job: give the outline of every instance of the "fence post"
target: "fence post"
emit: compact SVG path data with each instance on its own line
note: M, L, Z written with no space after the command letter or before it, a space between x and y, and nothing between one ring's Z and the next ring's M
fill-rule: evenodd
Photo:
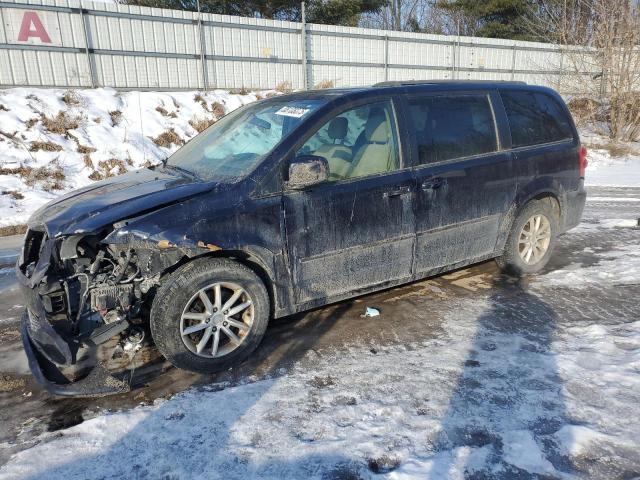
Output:
M385 33L384 39L385 43L384 44L384 81L388 81L389 77L389 36Z
M301 4L301 19L302 23L301 28L301 41L302 67L303 89L306 90L308 89L308 72L307 67L308 63L307 56L307 42L306 19L306 15L305 4L304 0Z
M198 33L200 44L200 53L202 84L204 92L208 90L207 80L206 61L206 44L204 35L202 19L202 15L200 7L200 1L198 0L197 4L198 22L197 20L198 28Z
M84 36L85 42L85 47L86 57L88 65L89 70L91 87L96 89L97 83L95 71L91 57L90 48L90 40L89 27L86 20L85 15L85 11L82 5L82 2L80 2L80 17L83 29Z
M516 45L515 42L512 46L511 70L511 75L510 80L514 82L515 76L516 55Z

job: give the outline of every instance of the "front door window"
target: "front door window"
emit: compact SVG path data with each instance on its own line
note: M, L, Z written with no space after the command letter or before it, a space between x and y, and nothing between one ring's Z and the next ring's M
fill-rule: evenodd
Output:
M399 169L398 142L392 104L389 100L353 108L340 114L323 125L299 150L296 155L316 155L326 159L329 166L329 179L340 180L377 174L393 171Z

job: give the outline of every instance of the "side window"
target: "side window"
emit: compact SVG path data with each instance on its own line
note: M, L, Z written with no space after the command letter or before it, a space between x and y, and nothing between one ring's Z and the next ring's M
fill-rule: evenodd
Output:
M535 96L537 104L543 118L544 125L546 125L545 136L548 142L564 140L573 138L573 131L570 120L565 112L558 103L557 100L548 95L536 92Z
M393 107L389 100L357 107L339 114L324 125L296 152L296 156L303 155L315 155L324 157L329 165L329 178L335 180L351 178L392 171L399 168L398 145Z
M555 99L545 94L540 93L516 91L502 91L501 95L510 124L513 147L517 147L533 145L569 139L573 137L573 132L570 122L565 113Z
M414 131L418 147L419 164L425 164L497 151L496 132L493 117L488 98L484 95L460 95L456 96L434 96L409 99L410 122Z

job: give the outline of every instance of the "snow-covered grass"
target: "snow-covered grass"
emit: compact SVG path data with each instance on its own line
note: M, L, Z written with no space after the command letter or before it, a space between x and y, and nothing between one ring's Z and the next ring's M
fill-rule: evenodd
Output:
M48 201L64 193L105 177L157 163L195 135L204 127L226 113L266 95L276 94L271 91L249 93L241 95L219 90L208 92L120 92L107 88L74 91L50 89L17 88L0 91L0 227L24 223L33 211Z
M273 95L275 91L256 92L240 95L220 90L208 92L120 92L107 88L70 91L57 89L15 88L0 91L0 227L23 224L36 209L57 196L101 178L156 163L177 149L180 144L190 139L206 124L242 105L267 95ZM586 185L640 186L640 144L613 145L591 129L585 128L580 132L584 143L590 146Z
M588 166L585 181L586 186L640 187L640 142L617 143L597 133L591 128L585 127L580 130L581 141L588 147Z

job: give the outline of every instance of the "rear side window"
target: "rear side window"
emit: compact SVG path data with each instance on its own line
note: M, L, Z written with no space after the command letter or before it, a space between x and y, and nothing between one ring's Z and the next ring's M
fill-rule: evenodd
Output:
M419 164L427 164L447 160L492 152L497 150L496 132L491 108L487 96L479 94L472 95L415 97L408 99L409 105L410 125L414 132L418 148Z
M513 147L520 147L559 141L573 138L573 132L570 121L566 114L555 99L546 94L540 93L516 91L502 91L501 95L510 124Z

